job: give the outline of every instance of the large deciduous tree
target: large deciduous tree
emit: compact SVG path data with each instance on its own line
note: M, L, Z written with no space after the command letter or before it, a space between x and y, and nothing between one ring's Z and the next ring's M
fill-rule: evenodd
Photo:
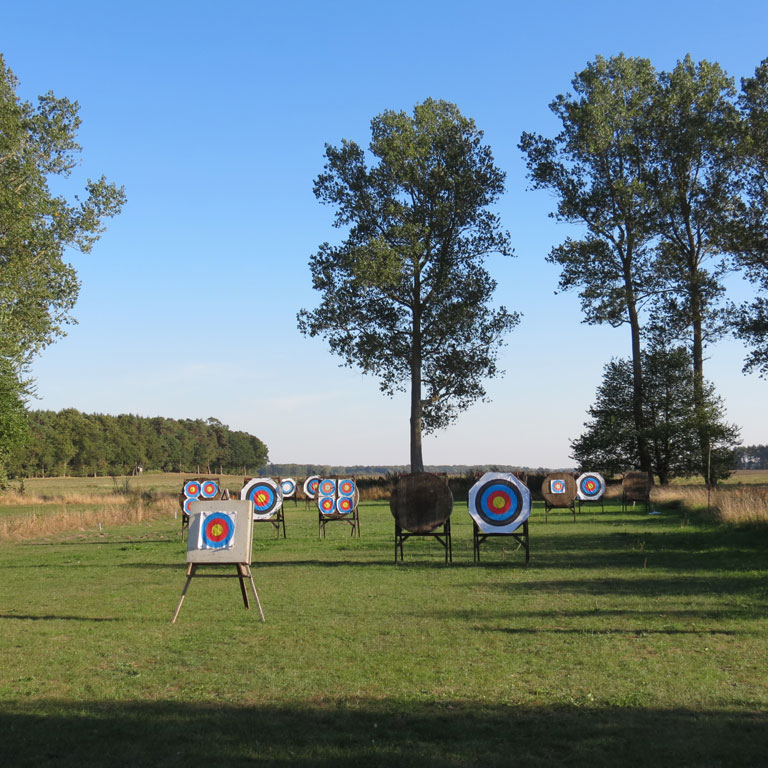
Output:
M561 267L560 288L578 290L587 324L629 325L632 351L631 361L633 384L631 406L637 462L642 471L651 471L651 458L645 435L642 364L641 309L659 287L653 263L653 221L651 200L646 186L648 157L651 150L650 114L659 88L656 74L648 59L619 56L608 59L598 57L571 81L575 94L560 95L549 105L563 127L554 139L524 132L519 145L527 157L528 174L534 189L551 189L557 198L556 219L585 227L584 237L571 239L552 249L547 260Z
M389 110L371 120L370 156L354 141L344 140L339 147L327 145L325 171L316 179L314 190L319 201L336 207L335 226L348 228L347 237L338 247L325 243L309 261L314 288L322 293L321 305L313 311L302 310L298 317L299 330L307 336L322 336L346 364L378 376L382 391L389 394L410 388L410 456L412 472L423 471L422 434L443 428L474 401L485 396L482 380L499 374L496 363L501 339L518 321L518 314L490 304L496 284L484 266L486 257L494 253L511 255L509 238L491 207L504 190L504 175L495 165L490 148L483 143L483 133L451 103L429 99L414 108L413 115Z
M33 105L17 96L17 80L0 55L0 360L3 364L2 377L15 379L16 384L4 388L23 398L22 373L32 357L63 333L78 294L79 284L75 270L64 258L68 247L88 252L102 232L104 219L119 213L125 198L123 190L101 178L87 183L85 194L70 201L51 189L50 183L55 177L66 178L76 165L80 148L75 139L80 122L77 103L46 93ZM0 419L11 418L14 397L0 401L0 408L10 408ZM9 437L0 432L0 456L5 449Z

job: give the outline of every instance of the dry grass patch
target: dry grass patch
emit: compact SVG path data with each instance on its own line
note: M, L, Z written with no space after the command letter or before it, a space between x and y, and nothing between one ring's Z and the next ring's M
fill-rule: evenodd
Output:
M741 524L768 523L768 488L753 486L714 488L709 496L706 488L699 486L664 486L653 488L651 497L654 502L661 504L678 504L690 511L702 511L710 508L718 521L727 524Z

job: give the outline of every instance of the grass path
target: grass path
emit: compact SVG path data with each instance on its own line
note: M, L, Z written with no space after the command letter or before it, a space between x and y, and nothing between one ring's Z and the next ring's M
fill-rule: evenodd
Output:
M347 526L329 526L327 540L318 540L315 513L287 503L288 540L276 540L270 525L256 525L253 571L268 623L261 625L256 610L244 611L236 579L194 579L176 626L169 623L184 582L184 548L174 519L0 546L0 766L175 766L548 765L762 766L768 753L768 535L761 529L686 525L675 512L622 514L616 507L586 509L575 525L569 513L534 511L531 524L532 562L526 569L516 545L497 540L484 545L482 566L472 565L471 519L461 503L453 515L454 565L444 566L441 548L431 540L408 540L403 565L393 566L393 523L386 503L367 503L361 509L362 539L349 539Z

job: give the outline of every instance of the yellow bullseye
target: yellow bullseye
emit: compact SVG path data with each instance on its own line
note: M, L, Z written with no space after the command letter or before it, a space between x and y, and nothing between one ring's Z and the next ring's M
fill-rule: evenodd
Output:
M211 533L214 539L215 538L221 537L224 531L224 526L220 523L215 523L211 528Z
M497 509L502 509L504 506L504 499L500 497L497 497L492 500L492 505Z

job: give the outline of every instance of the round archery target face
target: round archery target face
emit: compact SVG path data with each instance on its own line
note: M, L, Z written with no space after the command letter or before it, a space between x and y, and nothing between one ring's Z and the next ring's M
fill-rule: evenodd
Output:
M320 478L316 476L311 476L305 481L304 486L304 492L308 499L314 499L317 493Z
M193 498L187 498L183 503L182 509L185 515L190 515L191 513L190 506L192 502L197 500Z
M293 496L296 490L296 485L295 481L291 478L283 478L280 483L281 490L284 498Z
M566 491L566 484L564 480L560 479L552 479L550 485L551 493L556 494L564 494Z
M248 482L241 491L241 499L250 500L253 504L253 516L254 520L268 519L278 511L282 504L282 493L275 482L269 478L255 478Z
M206 548L219 549L228 548L234 536L235 527L234 522L231 516L220 512L204 515L201 526L201 539L203 544Z
M599 500L605 492L606 488L605 479L598 473L592 472L582 474L577 481L577 490L578 498L583 501L592 501Z
M208 499L215 497L219 491L219 487L216 481L209 480L207 481L203 481L200 487L200 494L203 498Z
M338 487L338 491L341 496L345 496L350 497L354 495L355 485L353 481L348 479L344 479L339 481Z
M501 473L486 473L469 491L469 512L481 530L488 532L512 532L530 516L530 493L527 487L511 474Z
M334 512L336 504L334 498L331 496L323 496L318 501L318 507L320 511L324 514L330 514Z
M201 493L201 484L197 481L188 481L184 486L184 493L186 497L191 499L195 499L199 497Z
M336 505L336 509L339 513L344 514L350 514L353 510L353 503L352 499L348 496L342 496L337 500Z
M317 492L321 495L326 496L330 496L335 495L336 489L336 482L330 479L320 480Z

